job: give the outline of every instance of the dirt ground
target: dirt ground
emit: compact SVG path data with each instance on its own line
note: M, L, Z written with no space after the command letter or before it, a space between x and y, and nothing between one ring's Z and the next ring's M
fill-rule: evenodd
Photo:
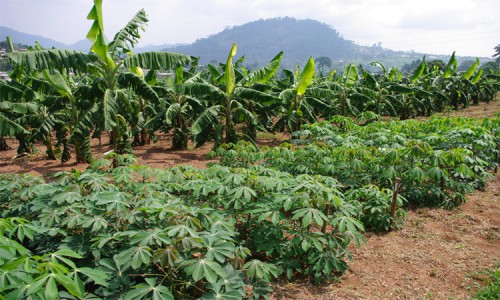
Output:
M150 145L133 147L133 149L139 164L157 168L166 168L181 164L190 165L200 168L205 168L207 163L218 161L207 158L206 154L210 152L212 145L208 144L196 149L184 150L170 150L171 145L170 140L167 136L160 134L156 143ZM36 145L36 149L35 153L28 156L13 159L16 155L17 143L15 139L6 139L8 144L12 149L0 152L0 173L24 173L28 172L37 175L42 175L46 176L59 171L68 171L75 169L82 171L88 167L88 164L75 164L73 158L68 162L62 163L58 160L46 160L45 149L44 145ZM112 146L108 145L108 138L104 135L101 146L96 138L91 141L91 150L94 159L102 158L105 153L112 150Z
M420 209L409 212L403 229L385 234L366 233L367 244L358 249L352 249L353 259L347 272L336 281L322 286L313 286L307 283L274 284L275 292L270 299L460 299L468 299L484 281L484 270L500 265L500 171L484 191L478 191L468 196L468 202L455 210L429 209ZM167 168L181 163L203 168L212 161L205 156L211 150L211 144L197 149L178 151L169 150L170 144L168 137L160 136L159 141L152 145L133 148L139 163L158 168ZM46 176L59 171L75 169L84 170L87 165L45 160L45 148L40 145L36 154L15 159L17 145L13 139L6 139L12 150L0 152L0 173L14 172L19 173L27 172ZM474 117L483 117L492 116L500 111L500 100L487 104L483 104L455 112L449 112L444 115ZM92 150L94 157L98 158L111 149L109 146L99 146L97 140L92 140ZM260 144L272 144L276 142L271 139L260 139Z

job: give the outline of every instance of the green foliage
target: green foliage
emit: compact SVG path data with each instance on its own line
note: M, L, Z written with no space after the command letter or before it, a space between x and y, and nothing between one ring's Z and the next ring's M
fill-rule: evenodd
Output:
M0 174L0 291L7 299L106 298L145 299L242 299L269 298L269 282L277 278L309 278L317 284L347 269L352 242L356 247L364 242L363 230L387 231L402 225L405 215L404 206L441 206L451 208L463 203L466 193L483 188L499 160L499 119L434 118L428 121L376 122L383 116L397 116L406 119L480 101L490 101L498 90L498 76L477 71L478 59L464 73L458 70L454 52L443 71L422 61L411 77L374 62L383 72L375 75L350 63L341 75L316 76L312 56L301 71L284 70L284 78L274 78L284 55L282 51L260 70L242 68L243 58L236 60L236 43L231 49L225 64L207 66L207 71L197 71L197 59L187 55L166 52L133 54L132 50L148 20L141 9L108 45L103 35L102 0L96 0L87 18L94 21L87 36L92 42L92 54L58 50L43 50L38 44L33 51L7 54L14 67L11 82L0 81L0 136L17 136L21 152L28 151L30 141L41 140L53 154L51 135L55 134L63 161L69 161L73 147L78 162L92 162L88 170L57 173L48 181L28 175ZM222 162L203 170L183 166L162 170L137 165L132 153L132 139L144 141L157 130L174 133L174 149L186 148L189 135L198 146L212 139ZM258 149L255 142L257 132L288 129L293 139L279 147ZM90 138L106 131L111 131L113 150L104 160L91 161ZM158 70L170 70L176 77L157 79ZM396 198L392 187L399 179L402 185ZM152 69L145 78L140 68ZM389 209L395 196L396 211ZM319 116L330 121L316 122Z
M125 27L115 34L113 41L108 45L109 51L114 52L119 50L117 49L121 49L120 52L125 53L131 52L133 47L138 43L140 36L140 30L144 31L146 25L148 21L145 11L141 9L128 23Z
M350 256L347 246L353 241L358 245L364 241L361 233L363 226L356 218L353 208L345 201L336 181L328 177L302 175L296 176L258 166L251 168L229 168L215 165L204 171L188 167L159 170L131 164L128 157L117 156L113 158L116 167L111 169L107 161L94 161L86 172L60 172L50 184L34 176L0 175L2 215L0 230L2 237L0 241L7 250L0 259L0 273L10 271L9 280L3 282L0 288L6 294L14 293L21 298L35 293L51 298L63 295L65 291L77 297L93 295L99 297L158 297L166 299L192 297L201 293L207 298L220 294L226 297L248 297L256 299L269 294L268 282L277 277L312 276L317 283L332 276L332 272L345 270ZM33 280L37 283L36 287L18 289L19 284L27 284ZM27 263L38 272L26 271ZM248 292L247 285L253 286L254 292ZM15 218L20 214L24 215L26 219Z
M355 189L348 194L355 195L360 199L361 211L372 210L374 215L370 215L366 218L361 215L367 227L387 230L387 224L392 221L382 207L388 207L389 196L384 189L391 189L395 179L399 177L404 187L400 195L411 205L440 205L446 207L453 207L463 202L465 193L484 188L486 180L492 176L487 171L494 169L498 161L497 150L499 118L479 120L472 119L436 117L424 122L411 121L371 123L365 126L356 125L351 120L344 117L333 117L331 123L325 122L304 126L303 130L295 133L292 143L302 146L294 146L287 144L258 152L252 147L241 144L230 148L222 147L216 154L221 156L221 163L230 166L245 166L257 163L294 174L303 174L331 176L340 181L346 190ZM375 197L359 192L369 184L376 185L383 190L374 189Z
M36 70L53 69L61 71L86 72L88 65L96 60L95 56L85 53L73 50L64 50L52 49L50 50L20 52L11 52L7 54L8 57L14 65L20 66L29 70Z
M477 300L483 300L498 299L500 296L500 268L497 267L495 270L489 271L487 272L488 276L488 278L486 281L486 286L482 288L476 293L475 297L470 299Z

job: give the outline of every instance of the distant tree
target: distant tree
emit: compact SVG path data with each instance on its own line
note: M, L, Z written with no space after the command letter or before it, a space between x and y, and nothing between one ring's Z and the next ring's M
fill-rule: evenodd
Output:
M332 61L330 57L322 56L319 57L315 59L317 60L315 60L319 70L321 74L322 73L324 72L324 68L327 67L330 69L331 69L332 65Z
M464 61L459 65L457 70L460 71L466 71L473 65L475 61L473 60L466 60Z
M423 61L420 59L418 59L413 61L409 64L404 64L401 69L402 72L406 74L412 73L421 63Z
M496 74L500 73L500 44L499 44L493 48L495 52L492 56L493 58L497 58L493 61L490 61L485 64L481 67L485 74L492 74L490 73Z
M444 62L442 60L436 59L437 60L432 60L428 62L427 63L427 67L429 70L433 70L435 66L437 66L439 70L444 71L446 66Z
M0 71L10 71L14 68L13 67L10 63L6 57L6 56L3 52L0 58ZM5 40L1 41L0 42L0 50L5 51L10 48L9 47L8 42ZM13 43L14 49L17 50L25 48L23 49L27 49L30 47L29 46L22 44L17 43Z
M500 72L500 60L498 57L496 61L490 61L485 64L480 68L483 69L485 74L497 73Z

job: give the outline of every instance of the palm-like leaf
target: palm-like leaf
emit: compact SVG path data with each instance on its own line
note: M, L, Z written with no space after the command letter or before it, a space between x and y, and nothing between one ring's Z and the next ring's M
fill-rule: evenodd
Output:
M12 81L9 83L1 79L0 84L0 100L7 101L17 101L24 100L31 101L37 98L35 93L29 88L21 84Z
M480 61L477 57L475 61L472 65L471 65L467 71L463 74L463 78L467 80L469 80L472 76L479 65L480 63Z
M8 118L0 113L0 136L8 136L13 137L18 135L29 134L29 132L20 125L13 121Z
M378 62L371 62L370 65L380 67L382 70L384 75L385 74L387 73L385 66L382 63Z
M65 71L69 72L72 71L76 73L83 73L87 71L87 64L93 62L98 58L94 55L72 50L66 50L52 49L50 50L16 52L8 53L7 56L14 64L19 66L28 70L36 70L53 69L61 71L59 72Z
M484 69L481 69L472 77L471 82L474 84L476 84L479 80L484 71Z
M239 122L247 121L252 123L256 123L258 121L257 120L253 114L245 108L244 108L242 104L234 100L231 102L235 103L231 106L235 106L232 111L235 116L235 119Z
M0 103L0 111L6 112L10 112L18 114L28 114L35 113L38 109L38 105L34 103L16 103L5 101L1 102Z
M194 83L187 83L175 85L172 86L174 93L178 94L191 95L195 97L208 97L206 96L222 97L224 94L219 88L213 85L206 83L201 83L198 82Z
M267 65L262 68L258 70L252 71L243 79L246 86L251 85L255 83L265 83L269 81L274 76L278 69L283 55L283 50L273 58Z
M207 129L207 128L212 127L217 124L219 123L218 115L223 108L221 105L216 105L206 109L195 121L192 125L191 129L191 133L196 136L197 135L198 135Z
M43 70L42 73L45 79L60 95L65 96L73 93L70 86L67 80L61 73L56 70L51 71L53 72L48 72L47 70Z
M269 105L280 100L279 98L273 95L253 89L249 88L241 87L237 87L234 92L235 97L247 100L251 100L255 102L259 103L263 105Z
M224 79L226 87L226 93L227 95L231 95L234 89L235 85L235 72L232 60L235 55L236 55L237 47L236 43L233 43L233 44L227 59L226 67L224 75Z
M173 103L173 104L169 106L165 113L165 122L170 126L173 124L174 120L178 115L181 111L181 105L178 103Z
M109 51L114 52L120 49L124 52L130 52L133 47L137 44L140 37L140 30L144 31L146 25L148 21L147 15L142 8L127 24L127 25L118 32L116 34L112 42L108 46Z
M81 140L89 136L94 126L95 122L95 116L98 110L98 106L94 105L91 109L81 113L71 134L69 138L70 144L76 140Z
M201 72L198 72L198 73L192 76L183 82L186 83L207 83L207 82L203 77Z
M355 65L354 64L350 64L347 66L346 67L342 77L343 84L347 87L353 87L356 82L358 78L358 71Z
M91 51L97 54L105 63L109 67L114 68L115 64L109 52L108 46L106 43L104 33L103 15L102 12L102 0L94 0L94 4L91 10L87 16L87 20L92 20L94 21L89 31L86 36L92 43Z
M298 97L299 96L303 95L306 91L306 90L310 85L311 84L315 69L314 62L313 58L311 56L301 74L298 84L296 88L297 92Z
M108 89L106 91L101 103L100 104L100 110L99 110L102 115L100 116L101 122L101 129L106 130L110 130L114 129L117 124L115 120L117 113L117 105L116 98L113 91Z
M125 73L120 73L118 76L118 80L119 84L123 87L129 88L133 90L135 94L145 99L152 101L157 101L160 99L156 93L152 88L143 78L136 74L128 72Z
M411 82L413 83L419 79L423 74L426 68L425 55L424 57L418 68L415 70L413 75L411 78Z
M217 68L210 64L208 64L207 67L210 74L211 79L211 83L216 84L220 83L220 82L223 78L222 79L223 75Z
M51 132L56 124L64 124L64 115L61 113L54 113L43 116L42 117L40 124L39 124L37 129L33 132L32 139L40 139L44 136L50 135ZM31 125L34 122L30 122Z
M158 70L167 69L172 69L180 65L186 65L190 63L194 58L188 55L176 53L160 52L145 52L143 53L135 54L123 60L125 66L129 68L141 67L142 68Z
M455 51L454 51L451 56L445 69L443 76L444 77L446 78L449 77L457 71L458 65L457 61L455 57Z

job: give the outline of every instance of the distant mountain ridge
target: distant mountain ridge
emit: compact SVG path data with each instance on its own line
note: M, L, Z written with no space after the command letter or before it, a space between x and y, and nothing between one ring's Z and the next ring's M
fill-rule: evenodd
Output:
M91 46L91 42L86 39L81 40L73 44L69 44L62 43L52 39L42 36L36 35L20 32L5 26L0 26L0 41L5 40L7 36L10 36L13 42L30 46L33 46L36 40L43 47L48 49L53 47L59 49L69 49L81 51L86 52L90 51ZM155 51L159 51L164 48L178 45L180 44L164 44L162 45L150 45L133 49L137 52Z
M236 59L245 56L244 66L253 69L263 66L281 51L285 51L281 64L282 68L292 69L297 65L303 66L309 57L318 58L322 56L330 58L332 62L330 69L342 70L345 65L349 63L361 64L370 71L380 71L380 68L370 66L371 62L377 61L388 67L401 67L422 58L425 54L411 51L395 51L384 48L378 43L371 46L361 46L350 40L346 39L335 29L327 24L310 19L300 20L290 17L282 17L270 19L263 19L228 28L220 32L197 40L191 44L150 45L142 47L136 47L133 52L158 51L178 52L200 57L200 64L219 62L224 63L233 42L237 42L238 48ZM45 37L23 33L0 25L0 40L5 40L5 36L11 36L14 43L33 45L37 41L45 48L75 49L85 52L90 51L91 45L90 40L82 40L71 45L64 44ZM428 61L435 59L448 60L450 55L425 55ZM471 57L457 57L459 63L464 60L475 59Z
M43 47L47 48L51 48L53 47L63 49L69 49L69 46L65 44L46 37L35 35L30 34L17 31L8 27L0 26L0 39L1 41L5 40L7 36L10 36L13 42L26 45L33 46L35 41L38 41Z

